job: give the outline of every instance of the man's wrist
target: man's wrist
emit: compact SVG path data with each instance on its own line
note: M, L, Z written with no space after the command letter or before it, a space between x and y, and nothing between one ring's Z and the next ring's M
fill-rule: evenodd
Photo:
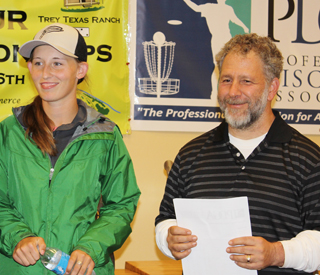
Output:
M168 230L171 226L175 226L178 224L177 223L176 219L168 219L158 223L155 229L156 237L156 242L158 247L163 254L172 259L175 259L168 247L167 238L168 234Z
M282 267L284 264L285 258L285 254L284 249L282 243L278 241L279 242L272 243L272 244L274 247L273 259L273 263L270 265L275 266Z

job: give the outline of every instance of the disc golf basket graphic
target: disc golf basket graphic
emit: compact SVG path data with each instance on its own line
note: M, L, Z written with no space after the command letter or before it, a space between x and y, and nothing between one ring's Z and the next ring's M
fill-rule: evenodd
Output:
M156 32L153 37L153 41L147 41L142 43L144 47L144 56L146 65L150 78L139 78L139 89L141 93L154 95L158 98L163 95L171 95L179 93L180 79L175 79L169 78L172 69L174 58L175 42L167 42L165 35L161 32Z

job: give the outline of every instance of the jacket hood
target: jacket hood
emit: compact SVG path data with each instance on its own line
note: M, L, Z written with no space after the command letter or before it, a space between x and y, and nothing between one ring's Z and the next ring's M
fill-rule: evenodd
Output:
M72 139L73 139L82 135L86 133L103 132L113 132L114 128L116 124L102 114L86 104L86 103L79 99L77 99L78 105L85 107L86 111L86 118L85 122L81 125L77 127L76 131L75 131ZM23 128L25 129L21 118L26 106L19 106L21 107L13 108L12 110L14 115L17 119Z

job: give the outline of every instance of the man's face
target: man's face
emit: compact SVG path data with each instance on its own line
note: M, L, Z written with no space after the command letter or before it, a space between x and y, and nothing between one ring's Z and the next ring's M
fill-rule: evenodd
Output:
M226 120L231 127L237 129L246 129L252 125L260 118L263 113L268 102L269 86L266 81L263 69L263 64L258 55L251 51L245 56L234 53L228 53L223 62L220 75L218 93L218 99L221 109L224 113Z

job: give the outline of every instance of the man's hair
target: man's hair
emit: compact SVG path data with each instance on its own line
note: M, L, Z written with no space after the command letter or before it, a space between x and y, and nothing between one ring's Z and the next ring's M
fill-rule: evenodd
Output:
M275 78L280 78L280 74L283 69L283 57L281 53L274 43L267 37L262 37L254 33L249 33L251 34L237 35L227 42L224 46L216 56L216 60L219 71L221 74L221 68L224 60L228 53L234 53L242 55L246 55L252 51L256 53L260 58L264 65L264 71L267 82L271 82Z

